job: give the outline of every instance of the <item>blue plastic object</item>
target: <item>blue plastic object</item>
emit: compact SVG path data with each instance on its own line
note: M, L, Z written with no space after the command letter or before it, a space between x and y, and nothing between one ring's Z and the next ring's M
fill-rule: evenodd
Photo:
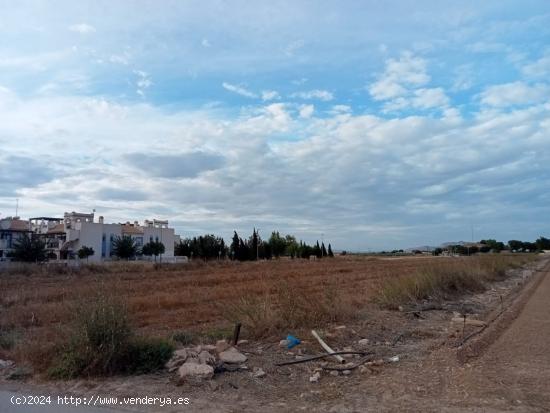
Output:
M288 349L291 349L297 345L299 345L301 342L298 338L291 335L288 335L286 339L288 343L287 346Z

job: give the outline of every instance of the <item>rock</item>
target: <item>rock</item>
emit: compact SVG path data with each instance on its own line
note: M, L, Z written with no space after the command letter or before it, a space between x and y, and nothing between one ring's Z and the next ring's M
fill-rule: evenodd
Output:
M213 381L209 381L209 386L211 390L212 391L216 391L220 388L220 384L218 382L211 380Z
M231 347L229 343L228 344L226 340L218 340L216 343L216 351L219 353L221 353L225 351L230 347Z
M266 372L261 368L259 368L255 367L253 373L253 377L258 378L262 378L266 376Z
M0 359L0 369L8 368L14 365L14 362L10 360L4 360Z
M214 370L212 366L205 364L198 364L194 363L186 362L179 368L178 373L180 378L186 380L195 381L210 380L214 375Z
M185 361L186 360L179 359L175 359L173 358L166 362L165 367L168 371L169 372L173 372L177 370Z
M279 342L279 347L287 347L289 343L289 341L285 339L284 339Z
M372 365L377 366L382 366L384 364L384 360L382 359L377 359L372 362Z
M362 339L358 341L358 345L362 347L365 347L369 345L370 340L366 338L365 338L363 339Z
M321 376L320 372L315 372L309 379L310 383L317 383L319 380Z
M394 356L389 358L388 357L388 361L392 363L399 362L400 359L399 356Z
M172 358L182 358L185 362L185 358L186 360L188 356L188 353L186 349L179 349L174 351Z
M176 371L179 367L189 359L189 354L186 349L179 349L174 352L172 358L165 364L165 368L170 372Z
M226 363L233 364L238 364L243 363L247 361L247 357L243 354L239 352L236 348L232 347L220 353L219 356L220 360Z
M198 358L199 364L205 364L214 365L216 361L216 359L212 354L207 351L203 350L202 352L198 354Z
M359 367L359 371L361 374L365 374L370 372L370 370L365 366L361 366Z
M218 348L214 345L203 345L202 348L203 351L207 351L210 352L218 350L216 349Z
M339 375L339 371L335 370L331 370L329 374L334 377L340 376Z
M343 370L342 373L342 375L347 376L351 375L352 371L351 373L351 370Z
M239 340L237 343L237 345L245 345L249 343L249 341L247 340L242 339L244 340Z

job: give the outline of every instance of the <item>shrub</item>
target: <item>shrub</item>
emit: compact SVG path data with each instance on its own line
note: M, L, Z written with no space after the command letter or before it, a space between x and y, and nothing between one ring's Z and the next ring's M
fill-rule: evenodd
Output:
M162 369L167 361L171 358L174 348L174 344L164 339L156 338L150 338L136 337L129 342L126 350L120 362L120 371L125 373L134 374L143 374L153 372Z
M15 346L17 338L17 336L14 330L12 329L8 329L0 327L0 350L12 350Z
M506 275L506 271L511 268L515 268L527 262L529 258L525 259L508 256L485 256L460 259L452 262L444 262L425 266L413 274L387 280L381 285L377 300L382 306L392 309L396 309L401 305L421 300L438 299L445 299L451 296L481 291L485 289L486 283L503 279Z
M298 280L281 282L274 279L263 287L263 293L251 292L243 294L238 301L222 310L230 322L240 322L252 336L261 337L296 329L305 328L317 328L332 322L348 319L356 313L355 305L348 299L344 300L337 286L339 280L336 279L323 285L315 292L298 284Z
M192 333L185 331L180 331L172 334L171 338L172 340L181 344L185 346L193 343L195 339L195 335Z
M55 378L69 378L86 375L110 375L118 373L143 373L158 370L170 358L174 348L172 344L164 340L140 338L134 336L128 318L126 307L116 300L101 293L89 301L84 303L75 309L75 318L69 340L60 350L54 365L49 370L49 375Z

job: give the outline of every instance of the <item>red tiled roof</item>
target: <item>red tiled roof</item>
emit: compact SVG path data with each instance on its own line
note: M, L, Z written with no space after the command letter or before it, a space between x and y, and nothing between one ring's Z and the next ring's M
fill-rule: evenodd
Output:
M48 228L47 234L54 234L65 233L65 231L64 224L60 223L62 224L58 224L53 227L49 229Z
M125 234L142 234L144 233L143 228L134 226L134 225L123 224L122 226L121 224L122 233Z
M24 220L16 219L14 219L10 221L10 226L6 229L8 230L22 232L29 232L29 222Z

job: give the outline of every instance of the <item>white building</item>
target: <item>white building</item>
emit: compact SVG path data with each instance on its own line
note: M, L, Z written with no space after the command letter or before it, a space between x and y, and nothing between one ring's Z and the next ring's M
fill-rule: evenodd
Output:
M94 262L112 259L113 253L113 244L116 237L130 236L140 248L145 244L151 241L160 241L165 247L165 252L160 259L169 260L174 260L174 247L176 239L174 229L168 227L168 221L152 220L146 220L142 226L138 221L113 224L105 223L102 216L95 222L93 213L87 214L73 212L64 214L63 224L66 237L64 242L60 249L60 258L68 258L76 256L79 249L84 246L94 249L94 255L90 256L88 260Z

